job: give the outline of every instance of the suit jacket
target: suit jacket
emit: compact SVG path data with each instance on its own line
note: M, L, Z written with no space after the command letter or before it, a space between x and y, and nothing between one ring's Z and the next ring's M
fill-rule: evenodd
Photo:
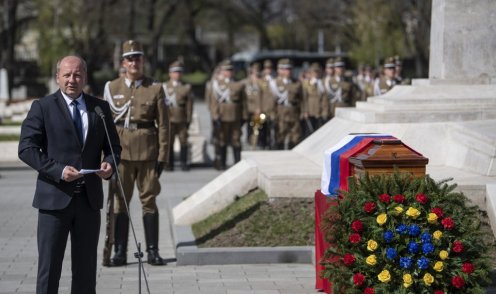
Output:
M38 175L33 203L34 208L49 210L58 210L67 207L72 199L76 181L67 182L61 178L64 167L69 165L79 169L99 169L102 161L110 163L115 171L120 158L121 148L119 140L108 103L93 96L82 94L87 108L88 118L88 133L83 147L80 143L69 110L60 90L53 94L34 101L28 114L22 125L18 153L19 158L34 169L38 171ZM92 209L99 209L103 208L103 192L101 178L94 174L84 175L87 196ZM106 137L103 121L95 112L95 106L100 106L104 113L112 147L115 153L116 163L112 158L110 146Z

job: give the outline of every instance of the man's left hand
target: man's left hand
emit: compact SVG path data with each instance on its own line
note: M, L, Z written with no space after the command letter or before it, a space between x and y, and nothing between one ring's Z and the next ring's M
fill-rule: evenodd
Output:
M102 162L101 164L100 171L96 172L96 173L100 178L104 179L108 179L113 173L112 165L110 163L106 162Z

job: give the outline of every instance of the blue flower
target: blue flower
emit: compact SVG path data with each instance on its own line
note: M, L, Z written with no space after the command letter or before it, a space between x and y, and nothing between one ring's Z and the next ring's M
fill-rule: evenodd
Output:
M422 245L422 250L424 254L429 254L433 252L435 248L433 244L431 243L426 243Z
M429 233L428 232L424 232L423 234L422 232L421 238L420 236L422 243L430 243L432 239L432 235Z
M417 265L419 269L424 270L428 268L429 266L429 259L426 259L428 258L422 256L417 262Z
M418 244L414 241L410 241L408 245L408 249L409 253L414 254L418 252L420 248L419 249L419 244Z
M409 235L412 236L418 236L420 234L421 230L419 226L417 225L411 225L409 228Z
M397 251L393 248L389 247L391 248L387 248L386 253L386 257L389 259L394 259L397 255Z
M393 232L388 230L389 231L384 232L383 236L386 243L390 243L392 240L394 236L394 233Z
M412 265L413 261L411 257L401 257L400 260L400 267L405 269L409 269Z
M402 235L406 234L408 231L408 227L404 224L400 224L402 225L397 226L396 231L397 232Z

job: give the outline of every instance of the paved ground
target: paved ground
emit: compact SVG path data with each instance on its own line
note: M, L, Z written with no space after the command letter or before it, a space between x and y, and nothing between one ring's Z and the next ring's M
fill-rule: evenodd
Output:
M164 173L161 178L162 188L158 201L161 216L160 223L160 254L169 261L167 266L159 267L145 266L151 293L201 293L222 294L261 293L265 294L280 293L315 293L314 287L315 275L313 266L308 264L237 265L213 266L176 266L169 220L169 212L171 208L215 177L220 173L210 168L193 168L189 173L178 171ZM31 205L36 175L31 169L22 167L10 168L0 162L0 293L35 293L37 262L36 232L37 212ZM99 263L97 285L97 294L138 293L138 267L136 262L125 267L111 268L100 266L105 229L105 215L102 209L102 224L99 248ZM134 197L131 203L131 213L138 240L145 246L141 216L140 204ZM71 273L70 266L70 240L66 252L59 293L70 293ZM199 113L201 126L210 126L209 119L203 104L199 103L194 105ZM130 239L128 261L135 262L133 255L132 239ZM208 138L209 132L208 128L202 128L201 132ZM142 293L147 293L143 280ZM229 162L233 159L229 154Z

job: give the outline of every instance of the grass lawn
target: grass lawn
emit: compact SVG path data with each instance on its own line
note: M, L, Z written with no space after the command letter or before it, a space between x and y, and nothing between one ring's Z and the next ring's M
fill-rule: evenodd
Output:
M199 247L232 247L255 246L302 246L314 244L314 209L313 198L274 198L269 200L262 190L256 189L245 196L239 198L232 204L223 210L192 226L193 231Z
M19 141L20 135L16 134L0 134L0 142L13 141Z

